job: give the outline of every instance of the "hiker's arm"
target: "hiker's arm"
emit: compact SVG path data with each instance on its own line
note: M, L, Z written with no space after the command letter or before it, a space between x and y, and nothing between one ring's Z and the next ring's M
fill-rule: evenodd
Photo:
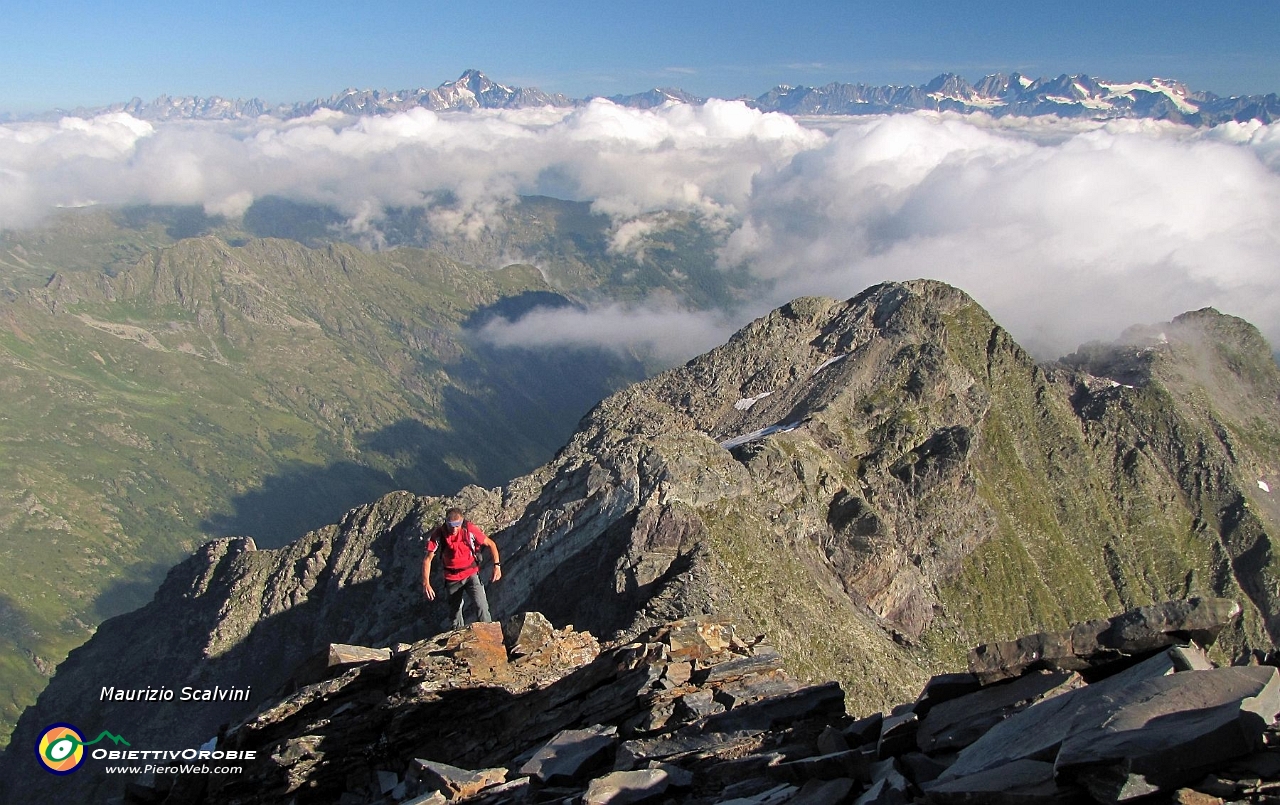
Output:
M430 583L430 574L432 562L435 555L434 551L425 554L423 565L422 580L423 590L424 594L428 600L435 600L435 592Z
M493 572L492 581L495 582L501 579L502 573L500 562L500 557L498 548L495 542L490 538L486 540L485 545L489 550L493 564Z

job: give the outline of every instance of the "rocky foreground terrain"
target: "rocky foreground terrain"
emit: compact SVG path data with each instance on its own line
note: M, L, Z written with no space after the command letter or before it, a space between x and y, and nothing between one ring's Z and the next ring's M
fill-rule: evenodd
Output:
M498 489L468 487L447 498L392 493L280 549L262 550L247 536L212 541L172 570L150 605L105 622L89 642L69 655L35 706L24 711L0 770L9 800L105 797L117 783L102 774L55 778L34 767L29 750L46 725L62 721L125 734L153 745L198 746L265 706L301 665L334 643L390 648L445 631L444 606L428 607L421 594L422 536L452 504L462 507L502 545L504 578L490 588L497 618L531 611L624 646L672 621L707 615L738 624L745 635L764 634L796 680L839 683L844 713L884 712L914 698L932 676L965 668L969 647L1054 631L1167 599L1228 598L1241 608L1218 632L1215 660L1224 666L1265 660L1280 638L1280 574L1270 539L1280 521L1280 372L1264 339L1247 322L1207 309L1126 333L1117 343L1088 345L1052 365L1037 363L966 294L937 282L919 281L878 285L847 301L801 298L757 320L715 350L600 402L552 461ZM98 691L105 687L252 688L250 700L147 706L103 700ZM480 752L454 759L474 769L507 762ZM401 660L389 660L368 673L391 673Z
M557 803L612 805L651 802L820 805L930 803L1280 802L1280 671L1268 665L1216 668L1203 651L1241 610L1226 599L1194 599L1155 605L1055 632L973 649L968 672L934 676L914 701L855 720L845 713L845 692L837 682L806 686L789 675L769 642L713 617L685 619L650 629L632 641L605 646L572 627L556 630L540 613L527 613L386 650L334 645L298 669L287 693L219 736L217 749L257 752L241 774L147 776L130 783L125 803L388 803L502 805Z

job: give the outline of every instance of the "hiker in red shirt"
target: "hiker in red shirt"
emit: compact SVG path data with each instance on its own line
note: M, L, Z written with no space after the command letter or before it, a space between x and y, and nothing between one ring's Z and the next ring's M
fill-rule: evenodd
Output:
M428 600L435 600L436 594L430 582L430 573L434 557L439 551L455 630L466 626L463 616L464 595L470 599L479 616L479 621L492 622L486 595L479 573L481 563L480 548L488 548L493 562L492 582L498 582L502 577L499 553L496 544L476 525L464 519L462 509L450 508L446 514L446 521L428 534L423 568L423 592Z

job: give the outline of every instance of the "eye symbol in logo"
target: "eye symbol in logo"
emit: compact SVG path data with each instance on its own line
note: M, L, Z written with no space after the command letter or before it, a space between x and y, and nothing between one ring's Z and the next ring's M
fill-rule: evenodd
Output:
M69 774L77 769L84 760L84 738L72 724L58 723L50 726L43 732L35 747L37 756L40 761L49 772L59 775Z

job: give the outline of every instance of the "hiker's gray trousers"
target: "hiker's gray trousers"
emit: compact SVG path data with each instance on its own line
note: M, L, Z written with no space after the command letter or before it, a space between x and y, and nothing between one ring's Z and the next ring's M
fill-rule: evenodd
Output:
M484 622L492 622L487 599L486 592L480 578L480 574L476 573L464 579L454 582L447 581L446 585L453 622L453 629L463 629L466 625L463 613L465 599L470 599L473 607L478 614L478 620Z

